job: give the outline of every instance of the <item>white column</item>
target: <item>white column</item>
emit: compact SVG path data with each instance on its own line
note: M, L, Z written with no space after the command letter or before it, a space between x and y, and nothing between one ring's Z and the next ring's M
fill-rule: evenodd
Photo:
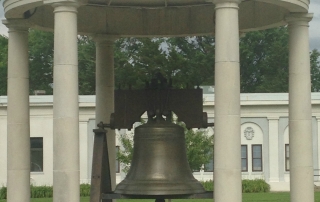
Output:
M79 142L80 148L79 146L80 154L80 183L90 183L91 178L91 174L92 173L88 174L88 164L90 164L88 156L88 132L88 117L86 116L82 117L80 117L79 124Z
M30 201L30 130L29 107L29 82L28 35L28 28L23 26L23 22L15 21L4 22L9 29L8 56L8 89L7 93L8 97L7 116L7 195L7 202L13 202Z
M270 171L269 182L279 182L279 136L278 132L279 128L279 117L268 117L269 125L269 167Z
M54 67L53 116L53 202L73 202L80 201L79 184L80 186L79 161L79 123L78 100L78 64L77 41L77 4L73 3L63 3L59 4L54 4Z
M110 37L106 35L95 35L94 39L96 43L96 123L102 122L106 123L110 123L110 116L114 111L114 57L113 46L114 38ZM115 145L116 147L115 131L108 129L107 135L107 139L109 159L111 176L112 187L114 190L116 183L116 170L115 172L116 164L116 154Z
M240 76L239 53L239 42L238 7L240 0L214 0L216 7L216 19L215 36L216 40L215 63L215 135L214 158L214 179L215 183L214 190L214 202L238 202L242 201L241 170L241 145L240 122Z
M320 167L320 159L319 161L320 153L320 117L317 116L316 118L317 122L317 134L318 140L317 144L318 154L317 153L318 157L318 166L317 164L318 169L315 173L315 174L320 175L320 169L319 171ZM320 176L317 176L316 178L319 182Z
M293 14L285 18L289 24L289 123L290 165L290 190L291 202L314 202L313 168L313 151L312 138L311 115L311 85L310 72L309 39L308 22L312 19L312 15L308 14Z

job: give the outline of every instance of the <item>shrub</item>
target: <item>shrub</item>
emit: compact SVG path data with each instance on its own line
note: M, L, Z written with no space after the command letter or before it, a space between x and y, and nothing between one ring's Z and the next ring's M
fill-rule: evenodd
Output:
M81 184L80 187L80 195L81 197L85 197L90 196L90 191L91 185L89 184Z
M265 192L269 192L270 190L270 185L263 180L261 179L256 179L254 180L242 180L242 192L245 193L254 193ZM206 191L212 191L214 187L214 181L210 180L210 181L201 182Z
M30 190L31 198L52 198L53 196L53 187L51 186L35 186L31 185ZM81 197L85 197L90 196L90 184L81 184L80 187L80 195ZM1 189L0 187L0 200L2 199L6 199L7 189L6 187L2 187Z
M207 181L201 181L201 183L206 191L213 191L214 187L214 182L211 180Z
M245 193L252 193L269 192L270 190L270 185L263 180L261 179L257 179L253 180L242 180L242 192Z
M52 186L35 186L31 185L31 198L51 198L53 195L53 190Z
M259 179L254 179L256 180L242 180L242 192L245 193L250 193L269 192L270 190L270 185L263 180ZM31 198L52 198L53 194L53 187L51 186L31 186ZM81 184L80 187L80 195L81 197L85 197L90 196L90 184ZM210 180L208 181L202 181L201 183L207 192L208 191L213 191L214 185L214 181ZM6 199L7 189L6 187L2 187L1 189L0 187L0 199Z
M1 187L0 190L0 199L6 199L7 189L6 187Z

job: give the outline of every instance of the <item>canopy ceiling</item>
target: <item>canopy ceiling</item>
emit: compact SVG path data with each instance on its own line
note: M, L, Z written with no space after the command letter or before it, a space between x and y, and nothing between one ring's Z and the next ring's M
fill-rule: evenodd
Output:
M215 6L211 0L82 0L82 4L78 10L78 29L80 34L105 34L123 37L138 36L142 37L159 36L182 36L207 35L214 34L215 22ZM309 0L243 0L239 7L239 24L241 33L242 32L269 28L287 24L284 20L286 15L292 12L302 12L307 13L308 10ZM27 18L26 21L33 27L46 30L53 30L53 25L54 19L52 3L58 0L7 0L4 1L5 15L7 19ZM24 15L27 11L29 15Z

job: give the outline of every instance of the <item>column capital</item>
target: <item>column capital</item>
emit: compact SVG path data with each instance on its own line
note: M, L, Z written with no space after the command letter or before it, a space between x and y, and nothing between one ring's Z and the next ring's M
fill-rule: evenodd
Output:
M246 36L246 32L239 31L239 38L242 38Z
M71 6L80 7L78 6L83 5L88 1L86 0L43 0L43 3L48 5L49 4L53 6L53 7L60 6Z
M70 12L77 13L77 10L80 5L78 2L68 1L62 1L64 2L60 2L52 3L51 6L54 7L54 13L63 12Z
M21 19L13 19L9 20L5 19L6 20L2 20L2 22L9 30L9 32L14 31L28 31L29 27L31 27L31 23L29 21Z
M93 40L94 40L96 44L104 44L113 45L114 41L120 37L115 36L115 35L99 34L94 34L92 35L91 36Z
M268 120L279 120L279 117L277 116L273 116L275 117L267 117Z
M239 5L241 2L241 0L213 0L213 2L215 5L215 10L220 9L239 9Z
M227 3L235 3L240 4L241 2L241 0L211 0L214 4Z
M288 15L285 18L285 20L289 25L292 24L309 25L307 24L312 20L313 16L313 14L311 13L292 13Z

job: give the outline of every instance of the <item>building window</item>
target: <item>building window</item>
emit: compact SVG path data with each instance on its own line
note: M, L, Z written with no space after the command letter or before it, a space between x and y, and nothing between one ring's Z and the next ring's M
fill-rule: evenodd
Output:
M214 168L214 162L212 158L211 158L209 162L208 163L204 165L204 171L207 172L213 172Z
M285 169L286 171L290 171L290 167L289 154L289 144L285 144Z
M263 170L262 159L262 145L252 145L252 171L261 171Z
M30 154L31 160L30 171L33 172L43 172L43 138L41 137L33 137L31 138L30 139L30 145L31 149Z
M247 172L248 170L248 160L247 149L247 145L241 145L241 171L243 172Z
M208 154L210 154L210 159L208 163L204 164L204 172L214 172L214 159L213 150L211 150ZM213 148L213 144L211 148L211 149Z
M120 160L119 162L118 158L116 158L116 173L120 173ZM120 148L119 146L116 146L116 154L117 156Z

